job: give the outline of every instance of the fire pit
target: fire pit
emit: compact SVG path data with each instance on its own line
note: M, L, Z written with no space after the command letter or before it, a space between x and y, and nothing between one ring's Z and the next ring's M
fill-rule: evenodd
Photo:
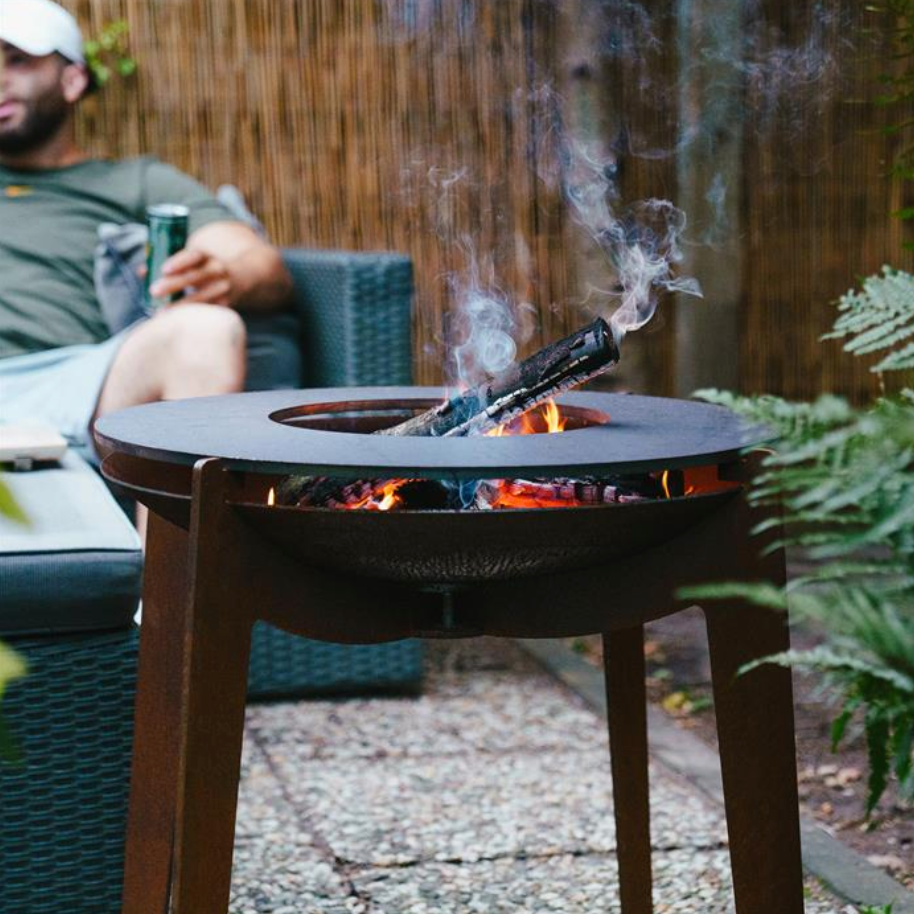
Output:
M650 912L651 886L642 623L684 608L674 593L683 584L736 578L781 580L783 554L757 557L765 538L748 538L754 523L741 488L748 470L740 449L762 438L727 411L693 402L580 392L559 399L570 425L565 434L452 438L368 434L406 419L441 400L441 390L376 388L258 393L147 405L106 417L97 426L105 476L151 508L124 914L164 910L170 890L174 914L224 912L227 907L250 629L257 618L319 640L368 643L407 637L604 635L623 912ZM771 612L733 604L708 609L707 613L738 914L803 911L789 672L769 667L735 679L740 664L787 646L785 619ZM616 479L634 474L685 479L681 492L622 503L485 510L356 510L276 504L275 491L291 473L338 479L430 479L454 488L489 479Z

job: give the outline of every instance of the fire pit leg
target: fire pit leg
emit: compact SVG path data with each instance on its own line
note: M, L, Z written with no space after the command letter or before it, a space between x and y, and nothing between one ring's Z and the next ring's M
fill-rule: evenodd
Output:
M237 798L242 748L247 674L253 618L251 613L252 583L257 569L246 567L237 531L238 522L226 505L227 476L218 460L205 460L195 465L190 560L192 587L187 609L184 687L184 742L178 792L178 823L176 836L172 914L224 914L228 910Z
M791 670L766 665L737 677L739 666L758 658L790 647L786 615L764 608L735 603L706 609L713 685L737 914L802 914L804 907L798 808Z
M634 628L604 633L603 642L608 719L621 905L623 914L653 914L652 885L645 672L643 645L643 625Z
M180 745L178 737L182 698L181 678L184 654L184 640L173 635L182 630L186 596L188 539L185 531L150 512L147 546L132 768L123 896L122 914L158 914L167 910L173 846Z

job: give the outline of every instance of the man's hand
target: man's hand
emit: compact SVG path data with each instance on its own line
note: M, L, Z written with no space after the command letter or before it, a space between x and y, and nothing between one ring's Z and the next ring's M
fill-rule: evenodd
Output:
M176 293L185 292L179 303L196 302L227 306L234 304L231 276L224 262L215 256L203 250L191 248L184 248L165 261L160 278L150 286L150 295L155 298L163 298Z
M246 226L238 222L222 221L208 224L192 233L185 248L168 259L163 266L163 276L149 288L154 298L187 291L187 295L174 303L199 302L250 310L268 310L286 307L290 300L292 281L284 266L279 252Z

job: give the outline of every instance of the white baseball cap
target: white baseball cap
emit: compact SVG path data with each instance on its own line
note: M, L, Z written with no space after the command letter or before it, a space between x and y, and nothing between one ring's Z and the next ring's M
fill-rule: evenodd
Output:
M0 0L0 39L32 56L43 56L57 52L72 62L85 64L82 35L76 19L62 7L51 0Z

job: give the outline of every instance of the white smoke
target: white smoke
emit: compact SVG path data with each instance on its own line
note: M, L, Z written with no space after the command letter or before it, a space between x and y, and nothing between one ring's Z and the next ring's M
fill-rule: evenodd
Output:
M470 240L464 238L462 244L467 256L468 266L464 275L452 277L451 284L454 300L448 333L450 362L449 371L452 380L461 386L472 386L491 376L499 374L512 365L516 358L519 329L516 306L508 295L499 289L495 283L490 264L486 270L487 276L485 283L482 277L483 267Z
M614 155L601 155L565 132L561 99L548 87L541 87L534 93L552 161L541 163L540 176L548 182L560 180L564 198L576 222L602 250L615 277L615 288L607 293L605 304L599 309L609 321L618 345L627 333L640 329L654 317L662 292L676 292L701 297L701 287L695 278L677 275L676 268L683 260L681 240L686 227L686 215L670 201L652 198L625 205L621 201L617 184L618 162Z

